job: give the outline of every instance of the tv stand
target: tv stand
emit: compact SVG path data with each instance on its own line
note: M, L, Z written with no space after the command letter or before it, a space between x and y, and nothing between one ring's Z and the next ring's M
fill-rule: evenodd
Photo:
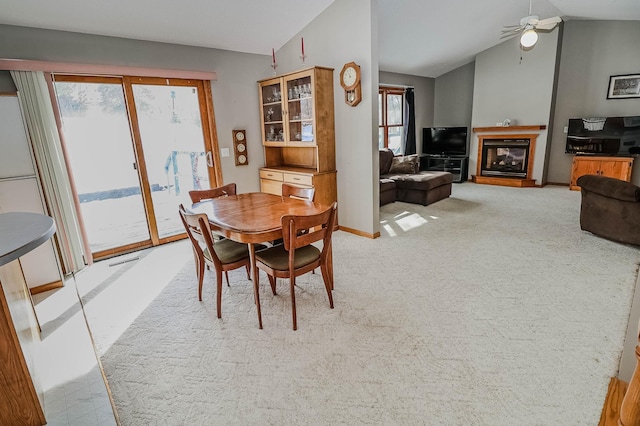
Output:
M461 183L467 180L468 172L468 156L458 155L434 154L420 154L420 170L437 171L441 171L450 172L453 176L453 182L457 183Z

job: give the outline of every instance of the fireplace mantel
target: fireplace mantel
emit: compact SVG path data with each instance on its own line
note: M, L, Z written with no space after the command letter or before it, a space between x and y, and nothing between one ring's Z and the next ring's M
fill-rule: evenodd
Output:
M532 187L536 185L533 177L533 161L535 154L536 140L540 135L537 133L520 133L510 132L512 133L488 134L478 135L478 145L477 174L472 176L472 182L484 184L519 187ZM521 177L515 178L511 177L487 176L482 176L483 151L484 141L493 139L511 140L515 141L521 139L527 139L529 142L527 155L529 159L527 164L526 177ZM502 127L480 128L483 129L493 129L498 131L502 130L519 131L524 128L531 130L533 126L511 126L509 127ZM545 126L535 126L539 131L539 127L547 127Z
M502 131L507 132L530 131L540 130L544 130L548 127L545 125L529 125L527 126L503 126L481 127L473 127L473 131L477 133L490 132L498 132Z

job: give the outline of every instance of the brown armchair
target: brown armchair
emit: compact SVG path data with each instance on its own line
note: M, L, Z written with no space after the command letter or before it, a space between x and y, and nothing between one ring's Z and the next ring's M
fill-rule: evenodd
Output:
M584 175L577 179L577 185L581 187L581 199L580 225L582 229L604 238L625 244L640 245L640 188L632 183L609 177L597 175Z

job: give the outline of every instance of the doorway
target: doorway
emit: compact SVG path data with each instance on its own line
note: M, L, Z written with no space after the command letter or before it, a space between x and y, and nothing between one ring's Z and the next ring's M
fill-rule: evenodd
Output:
M184 230L177 214L177 205L190 202L188 191L217 185L217 175L211 153L217 143L209 115L213 110L204 91L211 89L206 82L194 80L136 77L114 77L53 75L54 86L63 128L64 142L84 224L85 234L95 260L184 238Z

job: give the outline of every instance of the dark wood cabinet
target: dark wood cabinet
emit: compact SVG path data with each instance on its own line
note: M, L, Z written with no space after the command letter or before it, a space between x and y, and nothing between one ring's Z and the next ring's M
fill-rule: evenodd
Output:
M441 171L452 173L453 177L453 182L460 183L467 180L468 172L468 156L440 156L424 154L420 156L420 170Z

